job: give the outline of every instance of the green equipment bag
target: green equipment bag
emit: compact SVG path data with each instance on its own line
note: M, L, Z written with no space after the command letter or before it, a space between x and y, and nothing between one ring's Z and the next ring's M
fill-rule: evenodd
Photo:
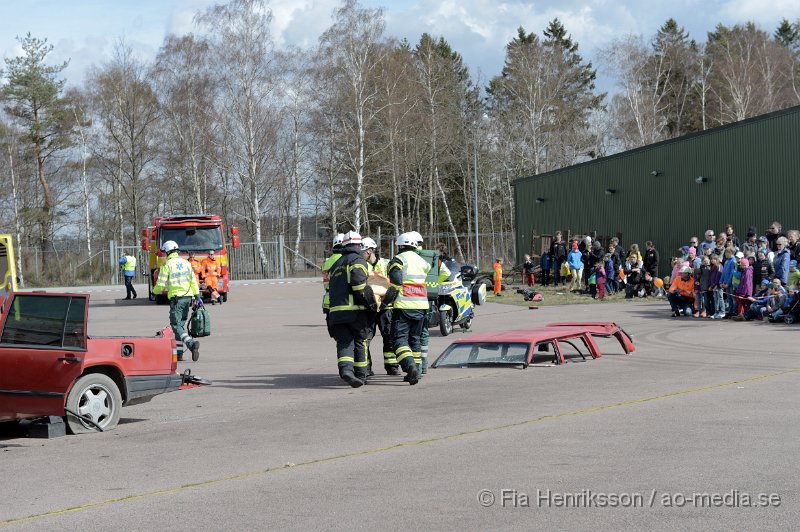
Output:
M189 330L190 335L195 338L209 336L211 333L211 322L209 313L204 307L194 308L190 319Z

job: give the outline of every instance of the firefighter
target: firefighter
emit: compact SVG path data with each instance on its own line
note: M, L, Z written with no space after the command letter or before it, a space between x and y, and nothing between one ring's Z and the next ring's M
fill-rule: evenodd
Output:
M191 266L187 260L180 257L177 242L169 240L162 245L162 249L167 255L167 260L160 269L157 284L153 289L154 293L159 294L166 291L170 304L170 324L177 340L182 341L191 351L193 361L197 361L199 357L199 341L191 337L185 328L193 302L196 298L199 305L202 301L199 296L199 288Z
M342 245L345 235L342 233L338 233L333 239L331 256L326 259L323 265L322 270L323 283L324 293L322 306L323 312L326 316L326 321L329 310L329 275L330 271L334 265L342 256Z
M219 280L222 274L221 266L216 259L215 252L213 249L208 251L207 258L202 261L203 271L203 278L205 283L208 296L210 298L212 305L216 304L218 301L221 305L222 302L218 292Z
M392 309L391 331L396 359L406 373L404 380L411 385L418 384L419 374L415 359L419 359L421 348L420 339L425 315L429 307L425 282L430 265L418 255L417 248L418 239L411 233L405 233L397 236L396 243L399 253L390 261L388 271L391 285L381 305L381 311L391 303Z
M132 255L125 255L119 259L119 263L120 267L123 271L124 280L126 289L126 300L136 299L137 295L132 283L136 272L136 257Z
M329 298L330 306L327 319L329 333L337 342L337 363L340 377L354 389L367 383L367 356L370 333L370 326L372 319L369 314L377 310L372 290L367 284L368 266L361 255L362 240L359 233L351 231L344 235L342 252L342 256L333 266L329 273Z
M377 318L372 326L372 338L374 338L376 327L380 332L382 337L384 368L388 375L400 375L401 371L394 354L393 343L391 333L391 305L378 313ZM387 277L389 260L380 258L376 242L371 237L364 237L362 240L363 257L368 264L370 270ZM368 375L373 375L371 354L368 352Z

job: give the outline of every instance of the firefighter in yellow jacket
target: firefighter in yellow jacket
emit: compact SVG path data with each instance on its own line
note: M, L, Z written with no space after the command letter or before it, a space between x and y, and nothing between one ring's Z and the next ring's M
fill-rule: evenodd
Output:
M431 266L418 254L417 247L418 239L411 233L404 233L397 237L396 244L399 251L389 264L388 272L391 285L381 305L381 310L391 303L392 311L391 331L396 359L406 374L404 380L412 385L417 384L420 375L415 359L419 359L421 351L420 338L426 314L429 308L426 285L426 278Z
M187 260L180 257L177 243L171 240L162 244L162 249L167 255L167 260L160 269L157 283L153 290L154 294L160 294L166 291L170 304L170 324L177 340L182 341L191 351L193 361L197 361L199 357L199 341L191 337L186 330L185 325L189 317L192 305L195 299L199 299L199 287L191 265Z

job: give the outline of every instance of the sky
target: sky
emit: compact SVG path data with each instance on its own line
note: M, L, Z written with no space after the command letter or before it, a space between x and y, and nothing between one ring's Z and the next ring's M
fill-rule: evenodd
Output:
M415 43L424 32L443 37L462 55L474 78L484 85L502 70L505 46L520 26L540 34L550 20L557 16L577 42L584 57L593 61L598 50L616 36L638 33L648 38L671 16L698 41L704 41L706 34L719 22L730 25L751 20L772 33L783 17L793 21L800 19L800 0L618 0L502 1L492 0L361 0L361 6L385 9L387 35ZM219 0L0 0L0 53L5 58L16 56L22 51L15 38L28 32L53 44L52 63L71 60L63 75L69 84L80 84L92 66L98 66L109 60L116 43L123 39L141 59L152 60L167 34L184 34L195 31L193 16ZM273 30L278 46L313 47L320 35L332 22L331 13L340 4L340 0L272 0L268 2L273 12ZM600 85L611 85L601 70Z

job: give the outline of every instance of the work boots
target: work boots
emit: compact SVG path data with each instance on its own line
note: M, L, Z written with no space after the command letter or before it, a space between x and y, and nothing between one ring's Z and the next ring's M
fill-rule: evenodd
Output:
M386 374L389 375L394 376L398 376L402 374L402 373L399 366L397 365L386 365L385 368Z
M190 349L191 349L192 356L192 360L196 362L199 358L199 341L195 340L194 340Z
M357 388L363 385L364 381L356 377L352 369L344 369L340 371L340 377L352 387Z
M411 385L416 385L419 381L419 375L416 364L414 364L409 367L407 372L403 380Z

